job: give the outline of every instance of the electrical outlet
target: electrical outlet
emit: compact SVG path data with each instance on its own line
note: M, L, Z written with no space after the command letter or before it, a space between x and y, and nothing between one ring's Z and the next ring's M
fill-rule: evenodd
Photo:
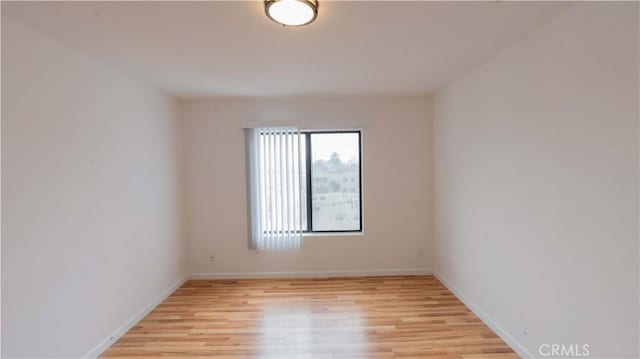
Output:
M215 262L215 256L213 255L209 255L209 262Z
M423 250L421 248L418 252L418 257L421 258L422 258L423 254Z

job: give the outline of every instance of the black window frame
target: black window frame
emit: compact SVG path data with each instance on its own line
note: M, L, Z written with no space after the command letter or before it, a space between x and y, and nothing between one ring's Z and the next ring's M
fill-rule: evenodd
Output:
M362 181L362 130L304 130L299 133L305 136L305 147L306 201L306 228L302 232L306 234L325 233L361 233L363 230L363 218ZM312 155L311 134L358 134L358 154L359 194L359 228L351 230L313 230L313 221L312 208L313 210L312 181L311 174L312 168L311 153Z

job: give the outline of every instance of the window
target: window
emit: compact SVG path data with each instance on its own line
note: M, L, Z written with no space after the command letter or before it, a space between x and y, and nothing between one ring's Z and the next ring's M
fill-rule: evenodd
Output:
M251 226L252 242L257 249L286 249L299 247L301 233L352 232L362 231L361 188L361 133L357 131L299 131L294 128L257 128L248 132L248 152L249 184L251 208Z
M312 199L307 202L307 218L305 227L307 232L361 232L361 135L359 131L333 131L331 132L303 132L306 158L306 198Z

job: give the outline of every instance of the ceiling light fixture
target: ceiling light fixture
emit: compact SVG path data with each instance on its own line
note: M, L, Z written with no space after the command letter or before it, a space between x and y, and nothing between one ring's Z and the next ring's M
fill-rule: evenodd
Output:
M265 13L273 21L286 26L300 26L308 24L312 22L316 19L318 12L318 0L265 0Z

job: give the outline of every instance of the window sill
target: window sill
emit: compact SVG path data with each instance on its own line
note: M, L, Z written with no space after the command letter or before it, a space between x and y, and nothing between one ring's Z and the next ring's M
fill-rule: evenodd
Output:
M359 231L361 232L329 232L307 233L303 233L302 236L305 237L333 237L354 236L363 236L365 232Z

